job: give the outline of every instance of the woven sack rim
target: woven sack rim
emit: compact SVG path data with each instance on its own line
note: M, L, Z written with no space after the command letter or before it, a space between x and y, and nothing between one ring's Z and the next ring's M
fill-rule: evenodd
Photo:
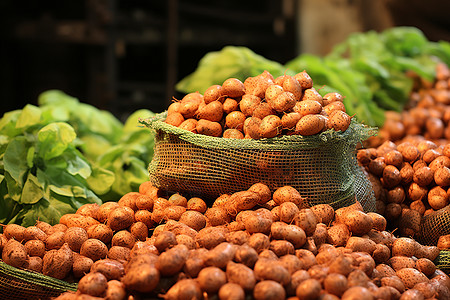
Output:
M350 145L355 145L377 134L377 128L368 126L357 122L353 119L348 129L343 132L331 129L315 135L310 136L294 135L285 135L273 138L265 138L257 140L253 139L239 139L216 137L208 136L191 132L163 122L167 116L167 110L150 118L144 119L138 119L140 123L156 131L161 130L169 134L175 135L182 140L198 146L210 149L238 149L265 150L292 150L311 149L335 142L344 142Z
M44 275L40 273L29 270L25 270L21 269L11 266L0 260L0 274L3 274L18 280L24 281L30 284L38 286L47 289L64 292L67 291L76 291L78 284L76 283L71 283L48 276Z

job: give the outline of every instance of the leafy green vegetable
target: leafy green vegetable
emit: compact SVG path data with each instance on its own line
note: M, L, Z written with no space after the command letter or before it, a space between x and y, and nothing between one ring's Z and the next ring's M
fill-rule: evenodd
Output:
M153 155L153 135L145 128L139 127L138 117L146 118L154 114L146 110L138 111L130 117L125 126L108 112L101 111L92 106L81 103L76 99L60 91L52 90L40 94L38 101L40 106L26 105L23 109L6 113L0 120L0 223L17 223L26 226L34 225L37 219L51 223L58 222L63 214L72 213L83 204L117 200L124 194L137 189L142 182L148 180L147 167ZM115 153L118 148L120 155L108 156L111 152Z

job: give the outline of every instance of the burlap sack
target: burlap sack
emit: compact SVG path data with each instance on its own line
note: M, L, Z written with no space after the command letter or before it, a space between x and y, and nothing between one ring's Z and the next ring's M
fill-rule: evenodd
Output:
M356 162L356 145L376 133L375 129L355 122L343 133L330 130L314 136L291 135L259 140L217 138L193 133L168 124L164 122L167 111L150 119L141 119L140 122L155 131L155 142L154 155L149 167L149 179L156 186L165 190L201 196L208 200L213 200L222 194L227 194L248 189L253 183L262 182L269 186L273 192L278 187L289 185L295 187L303 197L307 197L310 205L327 203L336 208L353 204L356 199L361 202L366 211L375 211L375 200L370 183Z
M70 283L47 276L43 275L43 274L20 269L10 266L2 261L0 261L0 299L19 300L48 300L59 295L64 292L69 291L77 291L77 283Z

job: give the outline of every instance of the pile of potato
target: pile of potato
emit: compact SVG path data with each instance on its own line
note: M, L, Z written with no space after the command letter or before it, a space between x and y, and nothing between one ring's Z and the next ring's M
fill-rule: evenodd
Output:
M438 146L433 141L415 137L403 142L398 145L390 141L385 142L377 148L360 149L357 155L359 163L364 166L372 183L377 201L377 212L384 215L388 221L401 230L399 234L413 236L419 232L422 217L441 209L450 204L450 193L449 189L450 183L450 144Z
M450 139L450 70L446 64L441 63L436 66L436 80L432 82L421 81L416 91L411 94L410 101L407 108L400 113L391 111L386 113L386 119L384 125L380 130L378 136L369 140L371 147L377 147L385 141L401 142L405 137L416 136L420 136L432 141L439 145L447 143Z
M221 196L209 207L200 197L187 198L177 193L169 194L146 182L140 185L139 191L126 194L117 202L82 205L75 214L64 215L58 224L52 226L44 222L25 228L19 225L7 225L0 237L3 261L13 266L32 270L67 281L79 280L78 291L62 293L57 299L151 299L159 297L165 299L403 299L450 299L450 278L432 263L440 251L436 246L424 246L410 238L397 238L386 230L386 218L376 213L365 213L358 202L351 206L335 210L326 204L309 207L298 191L289 186L280 187L273 194L263 183L256 183L247 190Z
M293 76L285 75L274 78L269 72L265 71L257 76L248 78L243 82L235 78L230 78L224 81L222 85L214 85L208 88L203 95L197 92L188 94L182 99L171 104L168 109L165 122L174 126L196 133L215 137L234 138L240 139L247 138L255 139L270 138L282 135L290 135L294 134L307 136L317 134L328 129L345 131L351 123L351 117L346 113L342 95L335 93L328 93L322 97L313 86L313 82L310 76L304 71Z

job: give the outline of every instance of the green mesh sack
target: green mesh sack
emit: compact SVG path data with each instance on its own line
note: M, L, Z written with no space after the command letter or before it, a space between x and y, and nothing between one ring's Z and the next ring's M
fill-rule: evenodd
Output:
M11 266L0 260L0 299L19 300L48 300L59 295L64 292L69 291L77 291L77 283L70 283L47 276L36 272L19 269Z
M164 122L167 111L149 119L141 119L140 123L147 126L155 131L154 156L148 168L150 181L157 187L170 192L177 192L201 196L206 200L215 200L218 196L248 189L254 183L261 182L269 186L272 192L279 187L289 185L297 189L303 197L306 197L310 205L327 203L337 208L353 204L356 198L367 211L375 211L375 200L371 185L356 161L356 145L376 133L375 129L355 122L343 133L330 130L314 136L292 135L260 140L246 139L232 139L212 137L193 133L168 124Z
M449 205L441 209L425 216L422 219L420 230L417 240L421 243L427 245L437 245L438 240L440 236L450 234L450 205Z
M438 256L434 261L435 264L437 268L443 271L448 274L450 273L450 251L445 250L442 250Z

